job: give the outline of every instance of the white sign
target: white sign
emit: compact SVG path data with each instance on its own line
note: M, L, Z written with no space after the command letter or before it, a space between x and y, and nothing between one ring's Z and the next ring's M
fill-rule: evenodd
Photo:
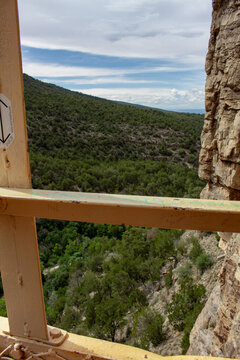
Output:
M14 127L12 113L11 102L5 95L1 94L0 95L0 148L7 148L10 146L14 139Z

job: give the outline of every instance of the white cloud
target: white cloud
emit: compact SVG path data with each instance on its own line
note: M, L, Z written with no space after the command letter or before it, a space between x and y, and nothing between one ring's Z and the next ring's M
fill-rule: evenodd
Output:
M39 62L32 62L31 54L24 52L23 57L24 72L35 77L58 79L58 83L68 86L72 84L76 87L85 84L92 85L94 89L78 90L89 94L106 98L171 109L176 108L203 108L202 73L193 71L186 79L176 75L176 89L167 84L165 89L160 88L164 81L158 81L159 88L150 88L155 80L154 76L141 76L141 80L136 80L137 84L134 89L135 78L126 75L161 72L179 72L203 69L208 42L211 14L211 0L67 0L19 0L21 35L22 44L38 48L74 50L95 54L128 57L138 57L163 60L165 64L175 64L174 66L131 68L111 68L101 67L101 60L94 68L89 66L73 66ZM115 88L104 89L104 84L113 87L116 82ZM127 84L123 90L119 84ZM77 78L68 80L64 77ZM128 83L133 85L128 89ZM84 76L83 80L76 79ZM189 89L195 85L196 89ZM163 79L167 81L167 75Z
M114 100L127 102L144 105L152 107L156 107L168 109L178 109L195 108L199 109L203 108L203 90L199 89L183 90L172 88L148 88L117 88L111 89L99 88L72 90L81 92L86 94L109 99L110 100Z
M73 76L77 77L78 76L86 76L90 77L97 76L106 76L116 74L122 74L125 72L121 69L117 70L105 68L92 68L77 66L65 66L57 64L49 64L29 62L24 61L23 66L23 71L29 75L36 77L60 77L58 78L69 76L69 77Z
M144 80L132 80L128 79L123 76L122 77L118 76L112 77L106 76L108 77L100 77L84 79L61 79L57 79L57 83L62 86L67 85L67 86L72 85L82 85L86 84L90 85L105 84L121 84L119 83L126 84L137 84L139 85L152 83L150 84L156 83L167 84L167 81ZM49 78L42 78L41 80L46 82L50 82Z
M207 0L125 0L118 1L114 0L90 0L86 1L72 0L23 0L19 1L21 30L22 43L25 45L45 48L75 50L99 54L122 56L132 56L154 58L169 58L189 61L193 57L197 63L203 65L208 41L211 10L211 2Z
M59 77L59 78L68 76L69 77L73 76L77 77L84 76L90 77L101 76L122 75L127 74L136 74L156 72L163 72L167 71L169 72L182 71L186 71L186 68L180 67L170 67L165 66L161 67L143 68L125 69L101 68L97 68L77 66L67 66L56 64L40 63L31 62L25 59L23 62L23 71L29 75L35 77Z

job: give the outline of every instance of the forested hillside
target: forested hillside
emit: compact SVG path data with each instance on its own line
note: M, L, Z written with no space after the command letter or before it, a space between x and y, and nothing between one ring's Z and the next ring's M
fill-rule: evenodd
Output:
M183 335L182 347L184 353L187 349L189 332L205 300L205 287L201 284L196 284L196 271L202 273L212 265L212 259L201 246L197 238L192 237L186 241L181 240L182 231L139 228L124 225L118 226L41 220L37 220L38 236L48 323L64 328L69 331L121 342L152 349L168 339L168 329L174 329ZM176 113L113 102L69 91L56 86L43 83L24 74L26 111L33 187L64 190L186 197L198 197L203 185L197 175L198 157L203 119L202 115ZM170 298L168 306L162 312L152 303L152 293L167 287Z
M121 104L69 91L56 86L44 83L25 75L24 78L26 107L33 187L66 190L154 195L171 196L198 196L203 184L197 177L198 155L200 147L200 135L203 123L203 116L194 114L183 114L139 107L131 105Z

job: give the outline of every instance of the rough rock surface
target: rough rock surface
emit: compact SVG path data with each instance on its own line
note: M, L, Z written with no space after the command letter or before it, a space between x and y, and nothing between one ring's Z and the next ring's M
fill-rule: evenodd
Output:
M202 134L202 148L200 154L200 164L199 173L200 177L208 182L201 195L204 198L219 199L240 200L240 0L213 0L213 13L209 48L206 59L206 70L207 76L205 94L205 102L206 112L204 126ZM224 264L219 275L219 284L215 288L193 328L190 339L191 343L188 354L208 355L240 358L240 234L220 233L221 239L220 246L226 253Z
M190 337L190 347L187 354L195 355L228 357L235 358L240 358L240 271L240 234L234 234L228 242L224 264L221 269L219 275L219 280L212 292L204 308L198 318L192 330Z
M168 319L167 306L172 300L172 296L179 290L180 286L178 282L180 268L186 265L187 261L189 264L189 253L191 249L189 245L189 239L194 236L199 242L204 251L210 255L214 262L213 266L205 270L203 274L200 273L195 266L192 266L191 271L191 275L197 285L201 284L205 286L207 299L209 298L216 284L216 279L223 264L223 258L222 260L223 251L219 249L216 234L206 234L199 231L186 231L181 238L181 244L188 247L187 253L179 256L178 261L174 268L173 264L168 263L162 269L162 274L168 272L171 265L173 266L173 285L168 289L166 288L164 280L164 275L162 276L155 289L147 288L146 293L149 301L149 305L163 316L165 320L163 329L167 338L158 346L149 348L153 352L164 356L177 355L181 355L182 351L181 344L183 336L183 332L179 332L171 326ZM213 311L216 317L216 307ZM210 324L214 321L211 319Z
M199 174L201 178L209 182L208 190L209 196L219 198L219 191L221 198L240 199L240 89L240 1L234 0L225 0L217 1L213 0L213 13L210 40L208 52L206 58L206 70L207 76L205 92L205 102L206 112L204 126L202 134L202 148L200 154L200 163ZM208 197L206 190L203 197ZM218 187L224 188L219 190Z
M211 353L212 347L213 337L213 333L212 329L215 328L217 320L217 311L220 304L220 286L221 285L217 284L211 294L204 308L200 314L192 330L190 335L191 351L192 354L200 354L203 356L207 356Z

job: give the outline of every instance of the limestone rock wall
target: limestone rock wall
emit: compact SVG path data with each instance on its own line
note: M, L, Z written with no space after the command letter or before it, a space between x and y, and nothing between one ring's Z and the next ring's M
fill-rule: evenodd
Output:
M205 94L205 102L206 112L202 137L202 148L200 154L200 161L199 176L208 183L202 192L201 198L240 200L240 0L213 0L213 8L211 32L206 60L206 70L207 76ZM220 233L222 238L220 243L226 254L224 264L219 276L218 283L210 298L195 324L190 337L190 346L188 354L221 356L235 358L240 358L240 234Z
M214 197L219 198L219 192L218 187L221 187L220 196L231 199L240 199L240 100L240 5L240 1L234 0L213 0L213 13L211 31L205 69L207 74L205 93L205 104L206 112L204 126L202 134L202 148L200 154L200 163L199 174L202 179L208 181L210 189L208 189L209 196L205 190L204 197Z
M213 356L236 358L240 359L240 235L234 234L229 241L227 249L225 261L219 275L219 279L204 308L198 318L192 330L190 337L190 347L187 353L192 355Z

